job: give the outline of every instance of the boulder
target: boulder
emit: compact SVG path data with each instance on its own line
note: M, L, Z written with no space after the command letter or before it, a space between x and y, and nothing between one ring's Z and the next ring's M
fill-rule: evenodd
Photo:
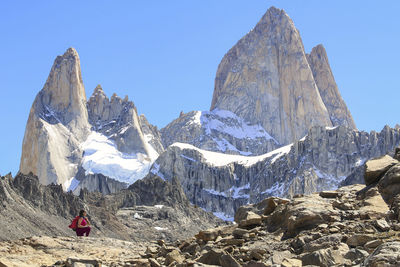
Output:
M372 184L378 181L391 167L398 163L399 162L388 155L387 155L371 160L367 161L365 165L365 172L364 177L365 183L367 186Z
M198 262L211 265L220 265L220 259L223 254L224 256L224 252L222 250L214 248L203 254L197 259L195 260Z
M231 255L227 254L223 255L221 255L220 260L220 265L223 267L239 267L241 266Z
M372 252L365 260L363 266L368 267L392 266L398 266L400 261L400 242L396 241L392 242L388 242L381 245Z
M185 260L185 256L184 258L177 249L174 249L174 250L167 254L165 258L165 263L167 266L171 264L173 262L175 262L179 264L181 263Z
M379 191L386 202L390 204L393 202L394 197L400 194L400 164L396 164L396 165L389 169L385 174L378 184Z
M243 218L239 223L239 227L248 227L260 225L262 224L262 218L261 216L256 214L253 212L250 211L246 213L246 214Z
M379 229L378 230L382 231L383 232L388 231L390 228L389 224L383 219L378 220L374 221L375 226Z
M311 229L322 223L340 221L339 212L333 208L330 202L322 198L315 194L293 199L287 206L283 215L284 221L283 224L287 226L287 230L286 235L288 237L293 236L303 230L307 229ZM276 215L281 217L282 215Z
M348 246L353 247L363 246L368 242L373 240L376 238L372 235L368 234L354 234L348 238L346 243L347 243Z
M220 233L219 229L215 228L212 228L207 230L201 231L195 236L198 240L199 239L206 241L214 241L220 234Z

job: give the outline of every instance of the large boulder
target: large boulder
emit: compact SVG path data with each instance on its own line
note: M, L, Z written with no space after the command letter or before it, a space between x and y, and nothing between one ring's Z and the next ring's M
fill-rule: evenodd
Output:
M390 156L386 155L372 160L367 161L365 165L365 176L364 174L365 183L367 186L376 182L393 166L399 162Z
M400 194L400 164L397 164L394 166L389 170L388 170L381 180L379 181L378 185L379 191L384 199L388 202L392 202L391 200L396 196Z

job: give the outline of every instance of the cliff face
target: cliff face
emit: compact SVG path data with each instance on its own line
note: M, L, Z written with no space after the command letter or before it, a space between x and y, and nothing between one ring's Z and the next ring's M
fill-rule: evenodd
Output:
M300 36L292 21L284 11L271 7L254 28L231 48L219 64L215 80L215 87L211 106L211 110L217 108L231 111L252 124L260 123L270 135L282 144L288 144L304 136L310 127L315 125L332 126L328 112L322 100L306 57Z
M364 174L358 171L366 160L383 155L393 150L400 142L400 130L386 127L379 133L373 132L369 133L357 131L343 126L332 128L316 126L311 129L306 137L290 145L278 149L263 155L252 157L230 155L202 150L187 144L175 144L170 146L157 160L150 171L168 180L177 177L180 181L186 194L191 202L217 214L231 217L239 206L248 203L255 203L269 196L291 197L297 194L309 194L317 191L335 189L349 176L360 181L362 177L353 177Z
M63 55L56 58L48 78L43 88L37 95L30 111L23 142L22 153L20 165L20 171L25 174L31 172L40 177L40 181L44 184L59 183L63 185L74 176L82 153L79 148L79 144L87 138L90 129L86 105L86 97L81 74L79 57L76 51L70 47Z
M342 125L346 126L350 128L356 129L356 126L350 112L347 107L341 96L336 83L330 67L327 55L325 49L322 45L318 45L312 49L311 53L307 55L307 59L310 66L317 86L322 99L329 113L331 121L334 126Z

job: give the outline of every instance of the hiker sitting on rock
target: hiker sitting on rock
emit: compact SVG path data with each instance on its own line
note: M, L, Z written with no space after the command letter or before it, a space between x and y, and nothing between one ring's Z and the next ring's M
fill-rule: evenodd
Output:
M85 210L81 210L79 214L79 218L77 224L76 232L77 236L83 236L84 234L87 236L89 236L90 230L91 230L90 223L86 216L87 216L87 214Z

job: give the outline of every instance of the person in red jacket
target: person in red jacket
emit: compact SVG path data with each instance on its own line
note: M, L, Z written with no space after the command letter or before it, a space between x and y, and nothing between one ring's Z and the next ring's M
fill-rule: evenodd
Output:
M84 234L88 237L91 229L90 225L90 221L86 218L87 214L85 210L81 210L79 214L79 218L77 224L76 232L77 236L83 236Z

